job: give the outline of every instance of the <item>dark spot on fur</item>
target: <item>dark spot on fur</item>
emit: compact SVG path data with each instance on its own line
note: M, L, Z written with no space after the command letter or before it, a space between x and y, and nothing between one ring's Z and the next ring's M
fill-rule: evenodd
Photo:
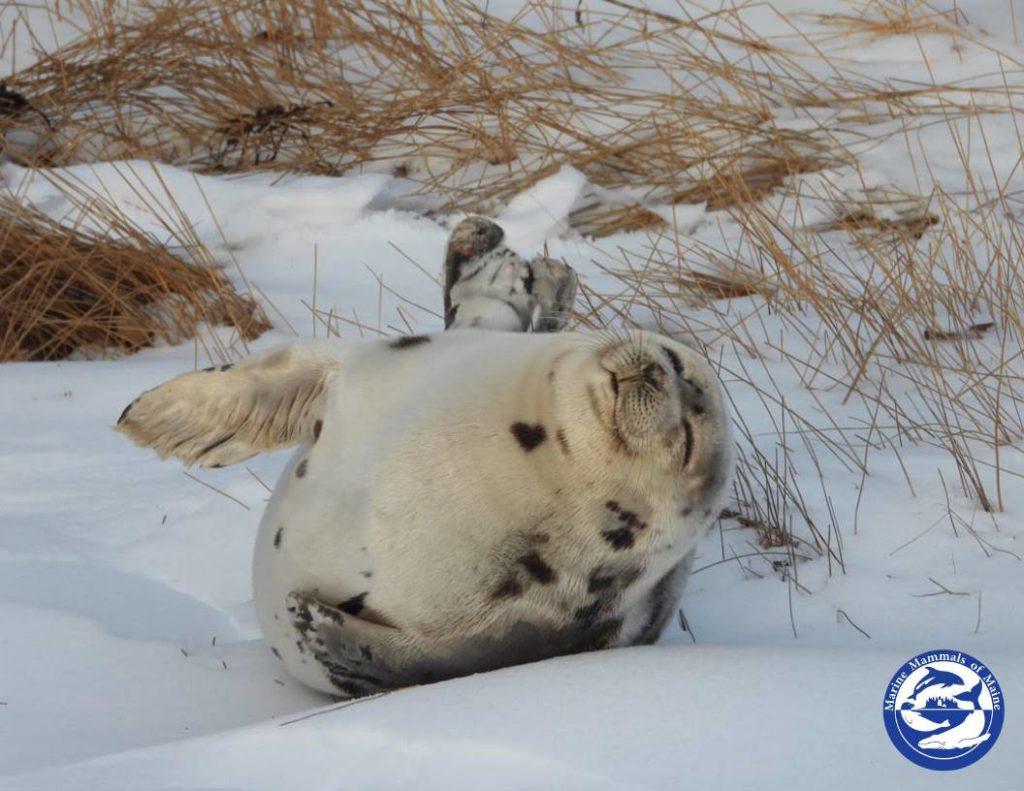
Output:
M588 593L597 593L608 589L615 583L615 576L607 573L601 567L597 567L591 574L588 580Z
M641 520L636 513L628 510L622 509L616 501L609 501L605 506L617 516L621 526L602 531L602 537L616 550L628 549L634 546L636 533L646 528L647 524Z
M503 580L491 593L489 598L493 601L514 598L522 595L523 589L519 581L512 577Z
M532 551L519 558L518 563L523 566L533 579L543 585L547 585L552 583L557 580L557 575L554 571L543 559L536 551Z
M308 459L303 459L299 464L296 469L295 473L298 478L304 477L306 473L308 465Z
M683 370L683 365L678 355L671 349L667 347L662 347L663 350L667 355L676 374L681 374Z
M365 644L360 646L360 652L363 658L368 661L372 661L373 657L373 653L371 648Z
M644 529L648 525L641 521L635 512L624 510L619 515L619 520L631 529Z
M368 579L372 577L374 572L370 571L361 571L361 576Z
M528 263L526 267L527 271L527 276L524 280L524 288L527 294L532 294L535 281L534 273L531 265Z
M570 455L570 449L566 435L566 434L563 428L558 428L556 431L556 438L564 455Z
M279 660L282 659L282 655L276 647L271 647L271 650L275 657L279 659Z
M280 548L283 534L283 526L280 526L277 530L274 537L273 544L275 548Z
M547 432L543 425L538 424L532 425L521 422L516 422L510 428L511 432L525 451L530 452L545 441L547 437Z
M404 349L430 342L429 336L418 335L416 336L403 336L394 340L389 343L389 347L393 349Z
M574 619L580 622L585 626L589 626L595 623L603 608L603 604L599 599L586 606L579 608L574 612Z
M619 392L619 381L617 376L614 372L610 372L610 376L612 388L615 395L618 396Z
M221 366L220 365L219 371L224 372L230 370L233 366L233 364L225 364Z
M682 509L681 514L684 518L685 517L689 516L692 512L692 508L688 507Z
M322 420L318 419L314 422L313 429L313 433L314 441L318 440L321 433L323 424Z
M547 378L549 382L553 382L555 378L556 373L554 369L550 369L547 375Z
M526 540L531 544L545 544L549 542L550 538L549 534L542 532L533 532L526 534Z
M350 615L358 615L364 608L365 599L368 594L368 591L352 597L342 602L338 605L338 609Z
M685 418L682 422L682 427L684 431L684 448L683 465L685 466L689 464L692 455L694 442L693 431L691 424Z
M216 366L212 366L201 369L201 372L207 373L208 372L212 372L216 370Z
M635 542L633 531L628 528L617 528L617 529L602 531L602 535L607 542L616 550L620 550L632 548Z

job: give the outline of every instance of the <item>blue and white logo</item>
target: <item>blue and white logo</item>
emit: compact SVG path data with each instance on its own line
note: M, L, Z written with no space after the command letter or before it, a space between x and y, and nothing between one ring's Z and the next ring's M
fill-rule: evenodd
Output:
M883 715L888 735L898 750L907 758L922 767L937 770L960 769L975 763L989 751L999 736L1004 718L1004 702L1001 690L992 672L974 657L957 651L941 650L919 654L903 665L888 684L883 704Z

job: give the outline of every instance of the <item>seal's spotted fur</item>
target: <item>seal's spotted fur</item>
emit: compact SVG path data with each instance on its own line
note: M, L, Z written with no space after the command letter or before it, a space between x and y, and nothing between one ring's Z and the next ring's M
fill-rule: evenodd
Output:
M315 414L293 411L309 424L307 442L281 476L263 519L257 545L254 575L256 607L265 636L292 674L316 688L348 696L594 648L650 642L664 625L685 579L686 559L716 512L731 470L728 422L715 377L697 353L667 339L637 332L615 338L580 334L507 334L466 330L429 336L431 341L396 350L387 340L287 349L270 368L255 359L225 372L189 375L187 390L174 381L143 396L121 426L133 436L152 437L152 425L138 426L136 413L155 421L212 404L229 417L236 438L262 435L248 421L275 424L270 408L290 409L289 403L265 394L275 386L264 372L279 369L284 383L304 378L289 372L289 362L324 372L322 410ZM194 458L191 428L161 441ZM219 413L193 418L197 426L215 426ZM206 380L216 398L193 391ZM189 404L177 403L181 392L190 393ZM258 448L239 447L241 458Z
M142 395L126 410L118 427L137 441L188 461L216 467L273 447L303 443L276 485L258 534L254 568L255 606L268 644L292 675L315 688L348 697L592 649L653 642L671 614L687 576L694 546L717 512L733 468L729 422L717 379L702 356L675 341L648 333L540 335L461 330L403 340L301 344L247 360L229 369L187 374Z

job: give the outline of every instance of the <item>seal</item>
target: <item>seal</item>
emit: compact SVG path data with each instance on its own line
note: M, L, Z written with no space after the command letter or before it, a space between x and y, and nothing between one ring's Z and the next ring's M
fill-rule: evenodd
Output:
M268 645L290 674L311 687L347 698L581 651L654 642L670 616L686 580L694 547L718 513L734 468L730 421L719 381L702 354L674 340L642 331L540 334L461 329L443 333L374 341L302 343L221 367L182 375L138 397L120 416L118 429L162 454L205 466L223 466L267 450L300 444L274 489L257 535L253 574L257 615Z

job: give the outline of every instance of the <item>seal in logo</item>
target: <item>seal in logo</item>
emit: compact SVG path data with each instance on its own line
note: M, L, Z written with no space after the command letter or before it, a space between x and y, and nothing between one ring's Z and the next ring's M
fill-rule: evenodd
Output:
M955 770L971 765L986 754L998 738L1004 718L1004 702L1002 692L992 672L982 663L970 655L951 650L938 650L919 654L900 667L887 687L883 703L883 716L889 737L900 753L919 766L935 770Z

